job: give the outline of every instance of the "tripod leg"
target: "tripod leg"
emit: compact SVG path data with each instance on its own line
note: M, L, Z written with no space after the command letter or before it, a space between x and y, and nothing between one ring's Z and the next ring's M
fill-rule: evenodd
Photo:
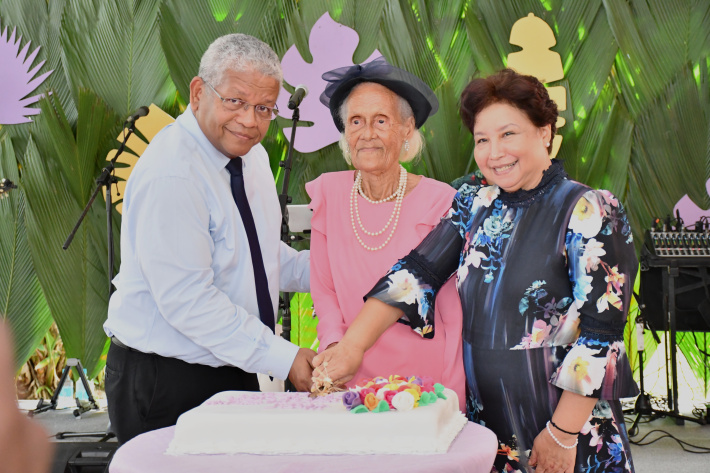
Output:
M67 364L64 368L61 377L57 386L49 402L46 402L41 398L38 403L36 408L32 411L28 411L28 416L32 417L36 414L52 409L56 409L58 402L58 398L61 390L64 384L71 369L71 365Z
M76 367L77 371L80 379L83 385L85 391L88 397L88 400L91 406L90 408L99 409L98 405L95 400L92 393L88 380L85 375L83 367L80 361L77 358Z

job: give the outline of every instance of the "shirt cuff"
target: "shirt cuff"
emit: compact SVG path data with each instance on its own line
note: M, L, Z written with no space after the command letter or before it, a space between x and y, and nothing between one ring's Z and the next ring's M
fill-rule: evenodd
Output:
M299 350L298 346L286 340L279 336L274 335L274 338L269 348L269 350L264 360L264 365L269 368L264 374L283 380L287 379L294 360Z

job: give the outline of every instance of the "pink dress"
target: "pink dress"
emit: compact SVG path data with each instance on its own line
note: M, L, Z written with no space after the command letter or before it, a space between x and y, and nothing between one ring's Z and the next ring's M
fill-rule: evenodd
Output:
M363 306L363 297L391 267L394 263L414 249L448 211L456 191L448 185L426 177L404 198L397 228L389 243L380 251L370 251L362 247L354 234L350 218L350 195L354 179L354 171L345 171L324 174L305 185L311 200L309 208L313 209L311 243L311 291L315 311L319 318L318 333L321 351L332 343L340 340ZM462 311L454 281L452 277L440 290L435 303L436 333L434 339L423 339L408 325L397 323L388 329L365 355L362 366L349 385L354 385L361 379L393 374L427 376L457 392L462 411L465 411L465 377L462 359ZM357 195L362 223L368 231L380 230L391 216L395 202L372 204ZM368 246L379 246L389 236L390 226L386 232L376 237L367 236L358 228L360 236Z

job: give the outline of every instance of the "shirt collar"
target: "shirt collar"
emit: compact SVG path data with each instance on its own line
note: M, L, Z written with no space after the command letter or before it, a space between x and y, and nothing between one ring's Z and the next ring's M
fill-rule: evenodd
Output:
M191 135L205 152L206 161L218 172L222 171L227 172L224 167L229 163L230 159L213 146L202 131L195 117L190 104L188 104L187 108L178 118L176 122ZM245 164L248 160L245 158L251 153L251 149L246 155L242 157Z

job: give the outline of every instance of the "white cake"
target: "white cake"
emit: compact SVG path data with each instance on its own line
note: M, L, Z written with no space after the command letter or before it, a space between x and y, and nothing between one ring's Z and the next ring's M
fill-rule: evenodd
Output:
M276 455L281 454L424 454L445 453L467 421L460 411L456 392L442 387L435 402L406 411L392 409L384 412L366 412L357 414L349 411L343 404L343 392L310 399L307 393L262 393L230 391L217 394L202 405L181 415L176 425L174 438L167 450L167 454L232 454L243 453Z

